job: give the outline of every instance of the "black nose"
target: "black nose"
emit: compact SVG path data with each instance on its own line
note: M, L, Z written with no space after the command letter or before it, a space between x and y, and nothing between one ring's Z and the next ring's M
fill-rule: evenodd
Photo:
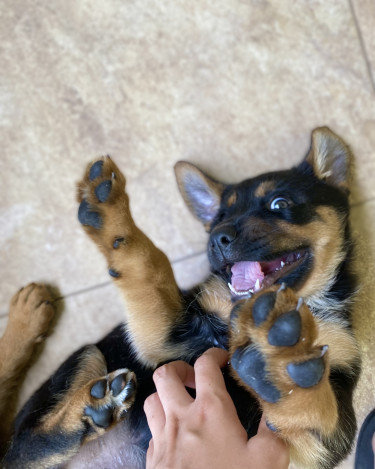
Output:
M219 229L211 233L211 245L213 248L218 247L223 254L229 249L232 242L236 239L237 235L236 229L232 226L226 226Z

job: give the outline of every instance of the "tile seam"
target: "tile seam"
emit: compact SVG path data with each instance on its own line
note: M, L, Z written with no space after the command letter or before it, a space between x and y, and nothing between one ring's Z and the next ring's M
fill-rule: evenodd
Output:
M75 291L70 292L65 294L58 298L54 301L59 301L82 294L90 292L90 291L106 287L113 282L109 279L108 281L97 284ZM172 265L178 264L187 260L189 260L199 256L205 254L206 250L201 251L178 258L171 262ZM3 310L0 314L0 319L8 316L8 312Z
M367 50L362 34L361 28L354 8L352 0L348 0L352 16L357 33L357 35L364 60L366 65L368 75L374 96L375 94L375 77L368 57Z

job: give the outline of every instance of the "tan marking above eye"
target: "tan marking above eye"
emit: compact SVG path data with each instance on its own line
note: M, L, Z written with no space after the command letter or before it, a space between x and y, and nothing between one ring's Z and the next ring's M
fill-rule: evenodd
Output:
M256 197L263 197L269 192L275 189L276 185L274 181L268 180L261 182L256 189L254 194L255 194Z
M227 206L230 207L236 203L237 199L237 192L233 192L229 197L227 201Z

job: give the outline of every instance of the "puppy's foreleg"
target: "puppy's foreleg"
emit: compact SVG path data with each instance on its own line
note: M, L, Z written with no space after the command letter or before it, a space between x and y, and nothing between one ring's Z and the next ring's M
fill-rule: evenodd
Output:
M105 157L89 165L82 180L78 186L78 196L80 204L78 217L87 232L104 254L107 260L110 274L121 291L125 300L127 329L131 340L139 358L149 365L155 366L159 363L176 356L176 349L168 346L168 336L181 311L181 296L169 260L135 224L130 212L128 196L125 191L125 179L111 158Z

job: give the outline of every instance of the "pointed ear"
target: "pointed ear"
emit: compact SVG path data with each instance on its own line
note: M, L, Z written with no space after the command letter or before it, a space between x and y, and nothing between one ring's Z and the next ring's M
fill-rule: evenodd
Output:
M350 175L352 160L352 154L349 148L344 141L327 127L321 127L314 130L312 134L311 148L306 160L312 167L316 176L320 179L325 181L330 184L347 191L349 190Z
M220 207L221 196L225 186L206 175L193 164L183 161L178 161L174 168L179 189L185 202L195 217L199 219L205 226L207 230L215 217Z

